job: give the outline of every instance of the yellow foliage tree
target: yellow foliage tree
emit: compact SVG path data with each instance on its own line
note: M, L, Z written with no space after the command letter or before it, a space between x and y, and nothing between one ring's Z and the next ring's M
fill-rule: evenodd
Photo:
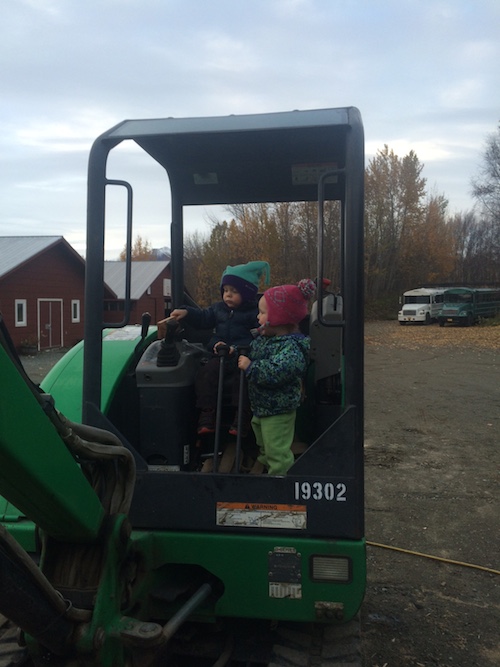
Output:
M132 261L143 261L154 260L155 256L151 244L147 239L143 239L142 235L137 235L131 250L131 257ZM119 261L126 261L127 246L125 245L119 256Z

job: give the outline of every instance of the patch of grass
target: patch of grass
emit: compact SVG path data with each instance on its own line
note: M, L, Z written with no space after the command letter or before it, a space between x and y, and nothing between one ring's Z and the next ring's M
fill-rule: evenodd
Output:
M500 326L500 313L495 316L496 317L490 318L480 318L479 322L479 326Z
M365 304L364 312L365 320L397 320L398 312L400 308L397 297L390 296L371 301L367 300Z

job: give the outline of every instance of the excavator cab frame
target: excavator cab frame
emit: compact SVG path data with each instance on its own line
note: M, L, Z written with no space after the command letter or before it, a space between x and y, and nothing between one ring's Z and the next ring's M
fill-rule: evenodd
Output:
M8 533L21 543L21 525L37 526L42 585L24 560L26 579L46 605L54 599L45 592L52 587L75 609L59 641L45 641L44 630L34 621L23 628L19 610L1 602L1 611L21 626L32 656L80 656L90 664L141 664L136 652L151 658L174 638L187 620L211 625L243 619L265 623L304 623L329 629L355 618L363 597L366 579L363 498L363 214L364 144L362 120L356 107L208 118L126 120L95 140L89 157L88 182L85 337L36 389L16 370L17 360L6 351L0 362L47 433L39 437L53 448L44 467L35 465L25 478L33 440L28 422L14 438L14 428L0 430L0 458L11 465L9 479L0 472L0 492L20 510L18 524L8 526ZM310 317L311 366L308 378L310 399L301 417L304 445L286 476L248 475L239 468L202 473L192 462L196 448L194 378L203 353L199 342L170 334L159 340L147 316L139 326L130 323L131 250L134 226L133 183L107 176L109 154L123 141L132 141L163 168L171 199L170 247L173 308L185 304L184 219L186 207L281 202L317 202L317 295ZM103 319L105 240L109 188L124 188L127 202L124 319L118 324ZM340 237L338 291L328 290L323 260L331 242L325 230L324 210L327 202L338 201ZM158 364L158 354L168 344L174 352L171 364ZM81 485L84 504L76 510L72 483ZM28 503L19 487L29 483L37 491ZM49 487L66 490L46 504ZM1 383L2 405L8 400L8 383ZM7 559L17 559L15 547L10 543ZM58 467L64 458L69 469L64 475ZM21 443L25 459L14 456Z

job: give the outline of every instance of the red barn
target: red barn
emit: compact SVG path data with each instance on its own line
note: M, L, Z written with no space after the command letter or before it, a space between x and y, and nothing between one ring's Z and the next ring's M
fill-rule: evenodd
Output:
M34 351L60 347L71 347L83 338L84 328L84 302L85 260L60 236L19 236L15 237L0 237L0 310L16 348L35 347ZM150 312L153 323L164 318L169 296L170 261L133 261L132 265L131 284L131 324L141 323L142 312ZM104 322L117 323L123 319L125 291L125 262L105 262Z
M62 236L19 236L15 237L0 237L0 310L15 345L18 349L27 346L40 350L72 346L83 338L85 261L67 242ZM111 292L106 292L108 298L116 296Z
M130 324L140 324L143 313L147 312L151 314L153 324L164 318L168 304L170 293L170 261L131 261L131 303ZM111 323L120 322L124 317L125 283L125 262L119 261L106 261L104 265L104 277L106 285L116 294L116 298L105 298L104 307L103 321Z

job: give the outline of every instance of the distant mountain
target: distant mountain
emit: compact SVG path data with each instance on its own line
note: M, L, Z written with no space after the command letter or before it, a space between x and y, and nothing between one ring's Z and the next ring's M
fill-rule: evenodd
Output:
M161 247L163 248L153 248L152 252L156 261L169 261L171 257L171 252L170 248L166 247Z

